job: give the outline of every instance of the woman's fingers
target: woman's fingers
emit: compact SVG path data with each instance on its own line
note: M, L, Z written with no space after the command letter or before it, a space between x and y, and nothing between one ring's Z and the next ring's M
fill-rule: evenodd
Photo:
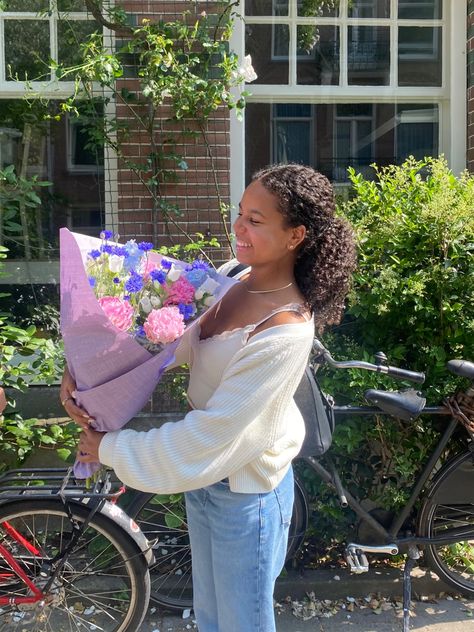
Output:
M76 404L75 400L71 395L64 400L62 400L63 407L69 416L79 425L83 428L88 428L90 423L95 420L88 414L88 412Z
M83 429L83 431L80 436L78 447L78 459L84 462L99 461L99 446L104 434L93 430L89 428Z

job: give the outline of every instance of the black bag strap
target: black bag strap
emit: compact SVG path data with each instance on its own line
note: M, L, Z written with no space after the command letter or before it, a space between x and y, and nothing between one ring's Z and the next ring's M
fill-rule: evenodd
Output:
M231 277L233 277L248 268L248 266L244 264L240 263L238 263L228 272L226 276Z

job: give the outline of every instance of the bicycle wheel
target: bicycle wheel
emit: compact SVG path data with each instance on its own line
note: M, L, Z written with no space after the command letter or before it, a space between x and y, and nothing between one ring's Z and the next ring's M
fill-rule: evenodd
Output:
M138 524L142 531L150 541L155 542L153 546L155 562L151 569L151 599L159 604L175 609L192 608L192 570L191 555L184 499L184 494L159 495L137 492L126 511ZM295 496L286 560L291 559L296 553L303 540L307 525L308 515L308 503L305 491L300 482L295 477Z
M29 604L9 604L0 606L0 631L65 632L75 630L94 630L106 632L137 632L145 614L149 600L150 582L147 564L140 550L121 527L104 515L96 513L90 521L55 578L44 600ZM60 551L64 551L69 542L74 528L60 500L25 499L0 505L0 545L11 554L29 578L37 587L44 589L50 577L49 564ZM18 574L14 573L0 550L0 597L17 598L31 596L32 592ZM86 520L90 512L87 506L72 502L70 506L75 521L79 524ZM29 550L22 541L23 537L28 544Z
M442 580L457 591L470 598L474 598L474 453L466 452L455 457L443 466L436 476L422 505L418 529L418 534L425 537L446 536L454 535L460 539L453 544L433 545L425 545L424 554L427 563Z

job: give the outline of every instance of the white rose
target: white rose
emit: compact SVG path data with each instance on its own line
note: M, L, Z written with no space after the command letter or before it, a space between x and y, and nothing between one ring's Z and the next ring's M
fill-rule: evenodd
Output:
M167 278L172 282L173 282L177 281L180 277L182 273L182 270L173 264L167 274Z
M117 273L121 271L123 267L124 258L123 256L115 255L110 255L108 261L109 270L114 273Z
M202 299L204 295L204 293L199 289L195 291L194 298L198 301Z
M258 76L255 71L253 67L252 62L251 55L246 55L243 64L239 68L235 74L234 72L234 79L241 78L247 83L250 83L256 80Z
M143 311L143 312L147 314L151 312L153 306L151 301L149 297L148 296L144 296L140 301L140 306Z
M198 289L197 291L201 291L203 296L205 293L209 294L213 294L220 284L216 281L210 277L208 277L201 285Z
M152 308L157 308L161 307L162 303L161 298L157 296L153 296L150 298L151 304L154 307Z

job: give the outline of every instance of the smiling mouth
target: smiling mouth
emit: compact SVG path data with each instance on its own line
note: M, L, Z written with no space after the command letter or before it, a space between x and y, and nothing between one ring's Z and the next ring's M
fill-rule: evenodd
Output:
M238 248L248 248L252 247L251 244L250 244L243 242L237 241L236 245L237 245Z

